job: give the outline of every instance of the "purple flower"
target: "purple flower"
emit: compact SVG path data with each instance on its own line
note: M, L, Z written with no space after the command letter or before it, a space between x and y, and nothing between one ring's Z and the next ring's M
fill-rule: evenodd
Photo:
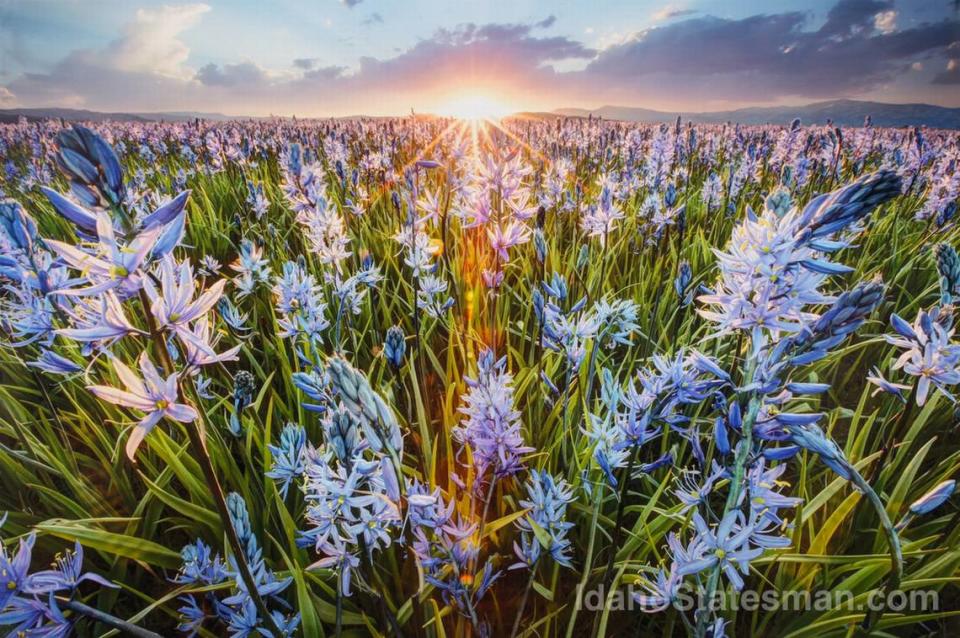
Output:
M353 553L348 550L347 546L338 536L334 535L319 545L317 550L325 555L310 567L334 569L338 572L339 577L340 589L344 596L351 596L351 591L350 587L352 571L359 566L359 558Z
M139 365L143 376L142 380L128 367L115 357L112 362L115 372L126 390L122 390L111 386L99 385L88 386L88 390L101 399L115 404L140 410L146 414L131 433L126 446L126 453L132 462L137 449L145 437L164 416L178 421L188 423L196 419L199 415L192 406L178 402L178 375L174 373L163 379L145 351L139 358Z
M281 432L280 444L278 446L270 445L268 447L273 458L273 466L266 476L282 482L280 490L281 496L285 498L290 484L294 480L302 476L306 470L305 457L307 448L306 441L306 432L303 427L289 422Z
M141 268L161 233L161 227L155 227L143 230L126 245L119 244L116 239L112 222L108 214L100 211L97 216L97 232L99 239L96 253L85 252L76 246L55 240L47 240L46 245L69 265L83 273L88 287L63 289L56 292L66 295L94 295L110 290L118 289L128 294L138 290L141 284Z
M684 513L703 504L712 492L715 483L723 476L725 469L714 460L711 473L701 478L700 472L685 470L678 481L678 488L673 492L683 504L680 511Z
M468 393L463 397L464 405L458 409L466 417L453 431L454 438L462 444L470 446L473 462L481 479L476 486L481 489L482 478L489 470L495 479L516 473L522 467L521 456L534 450L524 445L521 433L520 413L514 408L512 377L506 370L506 359L495 360L492 350L486 349L479 356L477 378L467 378Z
M28 577L24 587L24 592L32 594L44 594L63 591L73 592L83 581L91 581L103 586L114 588L119 587L98 575L90 572L82 573L83 553L83 547L76 541L74 551L65 551L56 557L53 569L36 572Z
M508 262L510 257L508 251L511 248L529 241L531 234L530 228L524 224L514 220L512 220L504 224L497 224L487 228L487 233L491 248L496 252L500 260L504 262Z
M114 291L108 291L97 297L86 298L69 309L64 309L65 314L69 316L73 327L55 330L56 334L80 342L109 342L132 333L142 333L126 317L122 306Z
M72 622L64 617L57 604L55 596L51 593L45 603L36 598L14 598L6 608L0 614L0 626L12 629L8 636L29 636L33 638L67 638L72 630Z
M12 558L8 555L4 547L0 543L0 612L6 607L12 596L23 591L28 575L32 555L32 551L36 536L32 533L26 537L21 539L16 553Z
M916 388L916 401L921 407L926 401L932 385L951 401L956 401L948 388L960 383L960 345L952 341L955 331L953 327L951 314L940 308L935 308L930 311L921 311L912 327L894 313L891 317L891 325L899 336L885 335L886 340L893 345L904 350L892 367L893 371L901 369L906 373L918 378Z
M529 510L527 516L518 520L517 525L522 531L520 542L514 544L515 552L520 561L509 568L526 567L533 569L539 558L541 546L548 550L555 563L568 567L572 567L569 551L571 543L566 534L573 524L565 520L567 505L574 500L573 490L565 480L555 478L545 471L532 470L530 479L526 485L527 499L519 501L519 505ZM541 534L547 535L545 540Z
M46 349L42 349L40 357L35 361L29 362L28 365L35 367L49 373L56 374L69 374L78 372L82 370L81 366L76 365L73 361L54 352Z
M762 554L763 548L750 548L745 545L753 529L749 526L734 531L736 521L740 513L732 510L720 522L715 529L711 529L699 513L692 515L697 534L692 544L697 546L699 556L679 566L678 573L682 576L694 574L719 566L737 591L742 589L744 582L738 570L745 575L749 573L749 562Z
M923 515L931 512L939 507L953 494L956 484L954 480L948 480L939 484L928 492L922 497L911 504L909 510L911 514L918 515Z
M903 390L910 390L912 386L890 382L884 377L877 367L873 367L871 375L866 376L867 381L877 386L873 393L874 394L881 391L893 394L902 402L906 404L907 400L903 393Z
M645 578L640 583L645 593L634 593L633 597L640 606L642 611L652 613L663 611L677 599L683 579L678 573L674 563L668 572L662 569L657 570L655 580L651 581Z
M219 280L198 296L195 301L193 297L197 286L190 261L185 261L179 264L169 255L160 261L159 275L161 287L160 292L149 278L144 280L144 288L151 302L151 311L161 326L177 332L189 331L188 325L202 317L215 305L222 295L227 279Z
M209 316L203 316L189 329L180 329L177 334L183 347L188 365L195 367L205 366L226 361L235 361L239 359L237 355L241 346L237 345L221 353L216 353L214 349L217 338L211 337L211 322Z

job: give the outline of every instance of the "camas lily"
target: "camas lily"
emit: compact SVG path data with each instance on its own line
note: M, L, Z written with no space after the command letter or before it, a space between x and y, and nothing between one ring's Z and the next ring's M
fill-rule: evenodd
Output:
M122 390L111 386L99 385L88 386L89 391L102 400L119 405L136 409L146 413L129 437L126 447L126 454L133 461L135 452L146 436L164 416L185 423L193 422L199 415L192 406L178 402L177 374L173 374L163 379L145 351L139 358L139 365L143 376L142 380L128 367L117 359L113 359L114 370L127 390Z
M180 333L189 332L189 324L206 314L217 302L223 294L226 279L219 280L202 293L194 301L193 296L196 286L196 282L191 264L187 261L177 264L173 257L168 255L160 262L159 271L161 288L159 291L149 278L144 280L144 288L151 301L151 312L162 326Z
M56 292L66 295L96 295L109 290L120 289L128 294L139 289L141 280L140 269L158 239L162 228L154 227L141 232L127 245L118 244L111 219L107 213L101 211L97 217L97 231L99 239L97 254L88 253L74 245L54 240L46 240L47 246L73 268L81 271L90 285L86 287L63 289Z

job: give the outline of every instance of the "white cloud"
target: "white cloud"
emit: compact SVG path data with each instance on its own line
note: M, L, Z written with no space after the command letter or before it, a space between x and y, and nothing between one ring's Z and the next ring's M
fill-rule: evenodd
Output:
M0 86L0 105L12 105L16 103L16 97L13 92L6 88L7 87Z
M103 50L81 53L87 63L95 63L122 71L153 73L168 77L186 78L192 76L194 71L184 67L191 49L177 37L198 23L201 17L211 9L205 4L169 5L154 9L139 9L133 22L127 24L119 38L113 41Z
M897 30L897 22L898 12L894 10L881 11L874 16L874 25L877 30L884 34L890 34Z
M624 33L616 31L607 31L597 39L596 48L600 50L605 50L623 45L631 41L642 37L642 33Z
M657 22L690 15L697 12L686 7L671 3L662 7L652 15L652 19Z

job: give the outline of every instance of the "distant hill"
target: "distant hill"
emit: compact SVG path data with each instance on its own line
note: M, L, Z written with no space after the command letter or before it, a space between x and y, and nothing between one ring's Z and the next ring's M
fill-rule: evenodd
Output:
M604 106L598 109L564 108L549 112L517 112L512 118L546 119L563 116L570 117L600 116L605 119L640 122L674 122L679 114L686 121L701 123L786 124L799 117L804 124L824 124L829 120L841 126L860 126L869 114L875 126L894 127L919 125L937 128L960 129L960 108L950 108L924 104L896 104L850 100L832 100L797 106L751 107L734 110L709 112L669 112L636 107ZM191 121L197 118L220 121L239 119L268 119L190 111L148 113L136 112L106 112L52 107L48 108L30 108L0 109L0 122L15 122L21 116L33 121L53 118L71 121L133 121L137 122L160 121ZM357 115L347 119L379 119L361 115ZM419 113L417 117L434 117Z
M717 123L732 122L750 125L763 124L785 124L799 117L804 124L825 124L828 119L840 126L861 126L866 116L871 116L874 125L894 127L919 125L937 128L960 129L960 108L950 108L924 104L896 104L850 100L834 100L814 103L802 106L750 107L735 110L697 113L693 112L670 112L630 107L606 106L593 110L573 108L557 109L555 113L569 116L586 117L591 114L606 119L643 122L673 122L679 114L684 120L699 123Z
M111 113L77 109L51 107L49 108L30 108L0 109L0 123L11 122L16 122L21 116L33 121L48 119L62 119L72 121L90 121L94 122L115 121L136 121L140 122L157 121L191 121L197 118L211 120L228 120L233 118L219 113L187 112L148 113L137 113L115 112Z

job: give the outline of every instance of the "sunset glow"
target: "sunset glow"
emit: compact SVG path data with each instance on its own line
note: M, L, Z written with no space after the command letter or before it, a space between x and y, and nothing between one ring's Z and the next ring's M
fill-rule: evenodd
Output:
M490 95L482 93L463 93L452 98L438 107L437 114L467 120L498 120L514 111L514 110L498 99Z
M279 4L216 0L98 0L95 11L74 0L7 0L0 11L0 41L9 44L0 67L0 109L54 107L130 113L184 112L244 116L385 116L428 112L468 119L498 118L511 113L632 106L668 112L665 120L679 112L723 111L749 106L790 106L837 98L960 107L954 16L947 0L922 2L899 0L783 0L775 9L758 0L731 3L675 2L614 3L600 12L589 2L570 2L560 11L551 3L441 3L434 0L381 4L371 0L287 1Z

